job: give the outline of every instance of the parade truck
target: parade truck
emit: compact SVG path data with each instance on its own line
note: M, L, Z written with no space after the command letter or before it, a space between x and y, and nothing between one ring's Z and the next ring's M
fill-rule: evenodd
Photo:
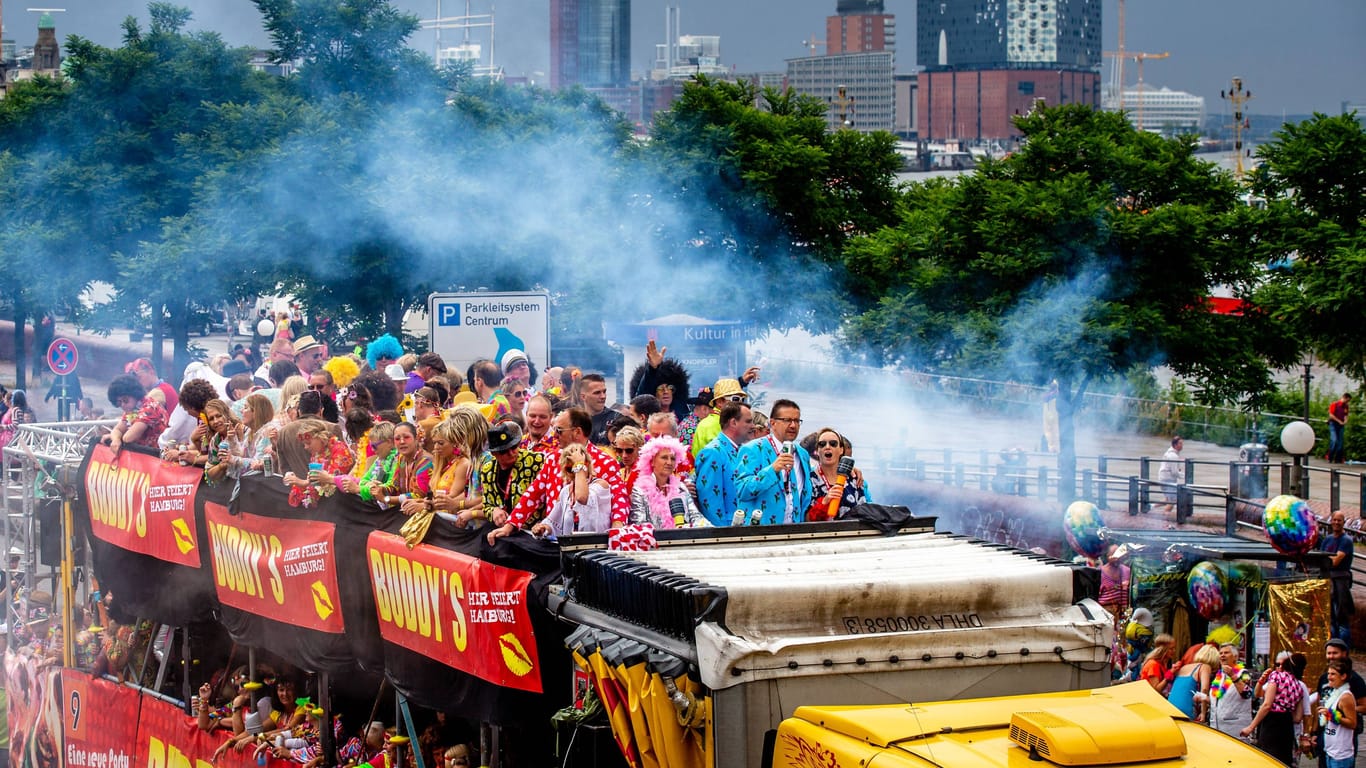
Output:
M606 550L596 536L561 540L563 579L548 595L550 612L578 626L567 638L577 674L578 700L604 708L614 742L628 765L703 768L758 768L769 765L859 765L854 761L773 760L776 738L814 728L784 723L809 707L896 705L904 710L907 702L1003 696L1096 688L1109 684L1112 619L1096 602L1100 578L1097 570L1020 550L934 530L934 518L905 518L896 523L840 522L655 532L657 549L634 552Z

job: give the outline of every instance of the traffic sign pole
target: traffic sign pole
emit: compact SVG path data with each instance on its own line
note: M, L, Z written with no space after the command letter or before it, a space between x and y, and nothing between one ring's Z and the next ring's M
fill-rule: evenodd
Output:
M71 399L68 394L69 377L74 376L79 362L79 355L76 345L71 340L59 337L53 340L48 348L46 358L49 368L58 378L58 421L69 421L71 412Z

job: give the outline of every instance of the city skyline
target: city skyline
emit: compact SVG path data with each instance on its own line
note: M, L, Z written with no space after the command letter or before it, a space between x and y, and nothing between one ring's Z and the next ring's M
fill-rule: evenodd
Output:
M1143 70L1147 84L1204 95L1208 113L1228 111L1218 94L1238 75L1255 97L1248 105L1249 113L1338 113L1342 102L1366 103L1366 47L1359 42L1366 29L1366 4L1343 0L1303 0L1288 14L1284 4L1270 0L1244 0L1236 13L1209 3L1187 3L1176 0L1127 0L1127 50L1152 53L1171 52L1169 59L1148 62ZM825 18L835 12L836 0L790 0L780 3L729 3L717 0L634 0L631 5L631 70L643 75L652 64L655 44L664 42L665 9L669 4L681 6L682 34L720 35L722 63L740 72L784 71L786 59L810 55L807 42L824 36ZM500 0L497 5L496 58L510 76L527 76L540 84L549 85L550 25L549 0ZM108 47L121 44L121 20L130 14L146 21L146 3L141 0L67 0L65 13L54 14L60 41L75 33ZM195 13L190 28L216 31L231 45L269 46L255 7L249 0L178 0ZM886 13L897 15L897 73L915 70L915 0L885 0ZM22 47L31 45L36 37L38 15L12 0L5 4L5 35ZM1103 0L1104 50L1116 49L1116 0ZM393 0L395 6L426 19L436 16L436 0ZM434 32L420 31L410 40L414 48L433 54ZM463 0L443 0L443 15L463 13ZM1135 68L1131 62L1125 67L1128 81L1133 83ZM473 13L485 12L478 0L471 0Z

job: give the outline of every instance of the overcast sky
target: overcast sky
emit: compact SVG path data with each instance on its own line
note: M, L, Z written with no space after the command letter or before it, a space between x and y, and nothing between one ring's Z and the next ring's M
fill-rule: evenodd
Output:
M1366 103L1366 0L1246 0L1216 3L1209 0L1127 0L1129 51L1171 52L1170 59L1145 63L1145 82L1205 96L1208 113L1228 111L1218 94L1237 74L1255 97L1247 109L1253 113L1339 112L1342 102ZM808 55L802 41L823 37L824 17L834 12L835 0L633 0L632 67L641 72L650 66L655 44L663 41L665 5L681 5L683 33L721 35L722 61L742 71L783 71L784 59ZM511 75L530 75L543 82L548 65L548 0L498 0L496 4L496 59ZM140 0L44 0L44 5L67 9L55 16L60 39L75 33L112 47L120 43L119 21L131 13L145 20L147 3ZM177 0L194 11L193 28L217 31L231 44L268 46L255 6L248 0ZM886 0L887 11L898 16L898 71L911 72L915 61L914 0ZM35 38L37 14L24 10L38 4L9 0L4 3L5 36L26 47ZM1104 0L1104 29L1107 51L1116 47L1116 0ZM426 19L436 17L437 0L395 0L395 4ZM430 53L434 42L430 31L415 36L412 45ZM443 15L461 15L464 0L443 0ZM471 0L471 13L486 13L490 0ZM1125 74L1133 81L1132 62Z

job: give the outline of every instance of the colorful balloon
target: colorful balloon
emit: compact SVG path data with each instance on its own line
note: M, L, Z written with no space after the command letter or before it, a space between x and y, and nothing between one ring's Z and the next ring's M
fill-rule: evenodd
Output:
M1263 516L1263 524L1270 542L1277 551L1287 555L1301 555L1312 549L1316 544L1318 523L1310 507L1305 501L1291 495L1280 495L1270 500L1266 505Z
M1203 561L1193 567L1187 576L1187 591L1190 604L1198 614L1208 620L1214 620L1223 615L1227 602L1227 591L1223 572L1211 562Z
M1103 520L1097 507L1093 503L1078 500L1069 505L1064 514L1063 521L1063 530L1068 543L1078 553L1095 560L1104 554L1106 545L1102 535Z

